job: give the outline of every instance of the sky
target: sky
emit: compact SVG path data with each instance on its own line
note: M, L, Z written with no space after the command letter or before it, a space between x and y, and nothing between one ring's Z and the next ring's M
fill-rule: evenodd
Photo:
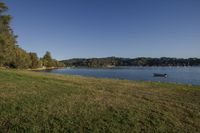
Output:
M18 42L21 47L28 51L36 52L40 57L43 56L46 51L50 51L53 57L59 60L65 59L76 58L106 57L111 56L131 58L140 57L174 57L181 58L196 57L200 58L200 0L4 0L9 7L9 12L13 17L11 25L16 35L18 35Z

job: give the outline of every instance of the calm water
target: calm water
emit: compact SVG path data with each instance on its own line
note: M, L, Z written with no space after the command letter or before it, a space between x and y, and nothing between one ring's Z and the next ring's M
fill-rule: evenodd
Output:
M151 81L170 82L183 83L196 85L200 85L200 67L119 67L115 68L68 68L49 70L45 70L44 72L58 73L63 74L69 74L86 76L99 77L111 78L122 79L136 80ZM168 77L167 78L159 77L155 77L154 78L153 73L164 73L168 74Z

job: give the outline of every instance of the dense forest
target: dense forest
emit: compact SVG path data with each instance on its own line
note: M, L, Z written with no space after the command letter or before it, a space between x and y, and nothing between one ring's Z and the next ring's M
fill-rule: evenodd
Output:
M53 59L52 58L50 52L46 52L46 53L43 58L41 58L39 59L36 53L30 52L30 53L19 47L19 45L17 45L17 39L16 41L17 36L15 35L14 34L12 29L10 26L10 22L12 18L10 15L6 14L6 12L8 9L8 7L2 2L0 2L0 67L16 68L20 69L24 69L31 68L31 69L35 68L39 68L43 67L47 68L52 67L62 67L65 65L64 64L60 62Z
M105 67L122 66L200 66L200 59L196 58L183 59L173 58L161 57L163 58L146 58L144 57L131 59L129 58L122 58L112 57L108 57L106 58L100 58L82 59L74 59L64 60L61 62L65 63L66 66L72 66L79 67L77 66L84 67Z

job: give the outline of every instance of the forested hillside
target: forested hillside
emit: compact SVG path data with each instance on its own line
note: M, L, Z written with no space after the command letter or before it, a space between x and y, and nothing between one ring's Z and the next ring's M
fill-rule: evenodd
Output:
M43 58L39 59L36 53L32 53L32 52L29 53L24 50L17 45L17 41L16 39L17 37L10 26L10 22L12 18L10 15L6 14L6 12L8 9L8 7L2 2L0 2L0 67L16 68L21 69L33 68L48 67L62 67L65 65L64 64L53 59L52 58L50 52L47 52Z
M200 59L196 58L183 59L171 58L165 58L167 57L159 58L136 58L132 59L128 58L107 57L108 58L100 58L82 59L74 59L64 60L61 62L65 63L66 66L75 66L92 67L104 67L121 66L200 66Z

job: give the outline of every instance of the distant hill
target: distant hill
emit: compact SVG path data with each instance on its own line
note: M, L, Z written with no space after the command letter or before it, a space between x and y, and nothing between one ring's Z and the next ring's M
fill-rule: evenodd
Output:
M124 66L200 66L200 59L198 58L190 58L186 59L180 58L170 58L166 57L158 58L149 58L145 57L135 58L129 58L111 57L108 57L104 58L91 58L87 59L81 58L77 58L66 60L60 61L63 62L66 66L85 67L105 67Z

